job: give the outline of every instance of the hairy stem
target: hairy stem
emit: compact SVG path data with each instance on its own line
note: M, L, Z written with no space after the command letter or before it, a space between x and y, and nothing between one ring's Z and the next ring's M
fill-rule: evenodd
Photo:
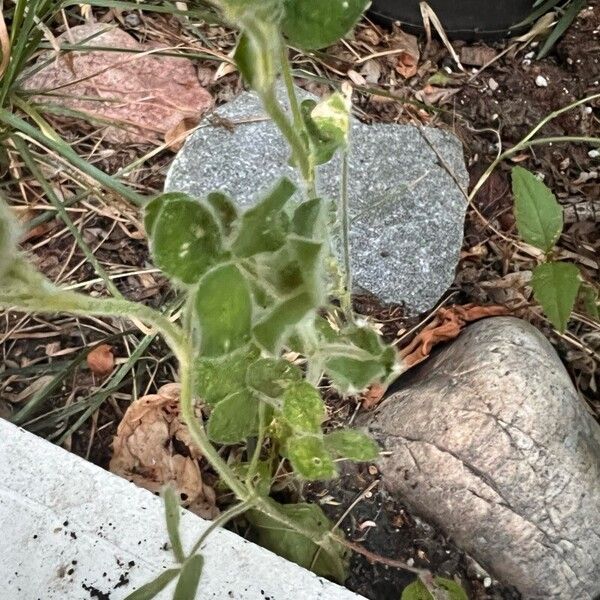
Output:
M314 169L311 165L309 154L305 144L302 138L283 110L277 99L274 89L272 89L261 97L266 111L270 116L288 143L292 151L292 154L300 172L308 194L314 186Z
M283 78L293 119L293 125L297 132L300 132L301 140L303 139L304 153L306 154L308 162L308 177L304 177L307 199L311 199L317 197L314 160L307 144L309 137L300 108L300 103L296 93L289 59L287 46L282 41L281 46L281 66Z
M253 507L256 502L254 499L242 502L241 502L231 507L214 519L204 532L201 535L192 548L189 554L190 557L194 555L200 548L200 547L208 537L214 530L227 524L231 520L241 515L248 510Z
M349 172L348 151L344 150L341 157L341 168L340 201L339 208L341 219L343 264L344 274L343 287L344 287L341 299L341 307L349 323L354 321L351 296L352 290L352 279L350 255L350 242L349 238L350 230L348 197L348 180Z

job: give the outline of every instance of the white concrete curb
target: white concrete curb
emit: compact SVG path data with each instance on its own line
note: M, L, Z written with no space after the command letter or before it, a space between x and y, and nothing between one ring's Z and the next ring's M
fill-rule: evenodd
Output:
M0 419L0 579L3 583L0 595L3 600L119 600L173 563L172 552L164 550L167 539L161 499L44 440ZM210 536L203 552L205 565L197 598L224 600L360 600L360 596L321 578L226 530L217 530ZM184 544L189 547L209 523L186 511L182 511L181 527ZM174 583L158 598L170 600Z

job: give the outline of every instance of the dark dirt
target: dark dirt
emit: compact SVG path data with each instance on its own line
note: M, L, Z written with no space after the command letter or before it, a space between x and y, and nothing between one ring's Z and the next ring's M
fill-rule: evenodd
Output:
M417 568L427 569L439 576L456 579L467 591L471 600L518 600L519 594L513 590L494 583L485 588L483 572L449 540L433 527L409 514L404 506L386 493L378 479L378 473L375 465L358 467L347 465L339 479L329 484L319 484L311 485L306 495L309 500L320 504L332 521L336 523L357 498L361 498L339 525L348 539L359 544L381 558L381 562L353 553L350 564L350 575L344 585L371 600L399 600L402 589L416 578L413 573L385 564L385 558L399 560Z

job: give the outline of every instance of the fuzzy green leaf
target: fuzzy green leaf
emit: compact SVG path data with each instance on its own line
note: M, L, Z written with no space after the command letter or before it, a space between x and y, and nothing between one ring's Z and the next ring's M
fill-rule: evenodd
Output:
M331 45L344 36L352 29L369 4L370 0L320 0L284 0L285 14L282 27L290 45L308 50L324 48Z
M259 358L260 350L252 343L219 358L206 358L201 356L196 359L194 367L195 375L195 385L198 395L207 403L213 405L217 403L245 386L248 366Z
M238 210L232 199L227 195L220 192L212 192L207 197L207 202L213 209L219 220L222 227L223 231L226 236L230 235L232 231L234 223L238 216Z
M327 538L313 565L318 546L314 541L296 532L263 513L253 509L246 514L256 533L257 542L262 546L287 559L308 569L312 567L314 572L320 576L332 578L341 583L346 577L347 549L341 544ZM281 505L271 501L273 506L304 529L310 530L315 540L331 531L332 525L318 505L304 503Z
M302 381L287 388L283 395L283 404L282 415L294 430L303 433L321 433L321 426L326 414L326 409L322 398L318 390L306 381Z
M250 387L271 398L276 398L280 397L288 386L302 380L302 373L300 369L286 360L282 359L263 358L258 360L249 366L247 374L247 382Z
M200 202L180 193L167 193L157 198L148 205L145 215L145 226L150 236L152 257L156 265L167 274L187 284L194 284L213 265L222 259L222 246L220 229L213 215L212 210Z
M563 226L563 216L562 209L551 190L533 174L521 167L513 167L512 172L512 185L515 202L514 209L517 226L520 236L528 243L540 249L545 252L549 252L555 244L560 236Z
M317 101L310 99L306 99L301 104L301 113L309 139L311 151L315 164L320 165L324 164L330 161L339 147L339 143L335 139L327 137L320 131L317 125L312 118L312 111L317 105Z
M315 198L304 202L299 205L294 212L292 219L292 231L299 236L309 239L322 239L324 235L324 224L325 208L326 204L324 200L320 198Z
M382 379L385 373L385 370L381 360L377 359L369 360L362 360L346 356L333 356L326 361L325 366L326 372L334 387L343 393L354 393L363 390L374 382Z
M250 340L253 306L250 289L244 277L235 265L228 264L213 269L202 278L197 289L195 302L196 314L199 321L201 336L201 352L204 356L211 357L223 355L243 346Z
M258 402L249 390L243 390L235 393L221 401L213 408L207 424L207 432L211 440L218 443L229 444L240 442L257 433L258 427Z
M194 600L196 597L198 586L203 567L204 561L202 556L198 554L188 559L182 567L180 576L173 596L173 600Z
M305 290L312 296L312 301L315 307L324 303L326 298L326 288L325 275L323 265L323 244L319 242L294 236L289 236L288 243L299 267Z
M295 436L290 438L287 442L285 452L296 474L305 479L313 481L330 479L336 476L337 472L330 454L325 446L322 436L307 435L305 436Z
M315 307L314 301L310 293L306 292L302 292L278 304L255 326L253 331L256 341L271 353L276 353L280 345L284 342L292 327L296 325L310 313Z
M241 219L240 230L233 244L233 252L240 257L248 257L263 252L272 252L282 247L285 243L290 224L289 219L283 208L296 191L296 186L288 179L284 178L276 186L264 199L255 206L244 213Z
M165 512L166 516L167 529L172 550L178 562L184 562L185 558L179 532L180 514L180 506L177 494L172 486L168 485L164 491Z
M555 328L561 332L565 330L574 306L581 283L578 268L572 264L560 262L549 262L539 265L534 269L531 283L535 298L539 303Z
M330 452L340 457L356 461L368 461L375 460L379 453L379 449L376 443L368 436L356 430L336 430L324 436L325 446Z
M434 577L434 585L437 590L444 590L447 600L469 600L467 594L459 584L452 580L440 577ZM401 600L435 600L436 596L431 593L420 579L416 579L414 582L405 587L402 593Z
M316 126L320 134L321 139L326 139L335 142L338 148L346 146L350 127L350 103L348 98L337 91L315 105L311 112L311 119Z
M152 600L156 596L180 573L180 569L174 568L175 569L170 569L162 573L155 579L139 588L127 596L124 600Z

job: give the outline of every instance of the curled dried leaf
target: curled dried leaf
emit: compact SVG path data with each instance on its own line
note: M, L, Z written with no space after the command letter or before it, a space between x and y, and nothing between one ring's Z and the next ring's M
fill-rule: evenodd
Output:
M399 354L404 365L411 367L426 359L432 351L433 347L439 343L456 338L467 323L484 318L509 314L508 308L501 306L479 306L472 304L454 305L447 308L443 307L438 310L435 317L412 341L409 345L401 350Z
M86 360L89 368L95 374L102 377L111 373L115 364L115 359L111 345L104 344L100 344L89 353Z
M113 441L113 454L109 467L111 471L152 492L158 492L169 482L179 494L184 507L204 518L211 519L219 514L214 490L204 482L200 468L201 452L193 443L187 427L180 417L179 404L180 384L169 384L159 389L157 393L139 398L130 405L117 429L117 433Z

